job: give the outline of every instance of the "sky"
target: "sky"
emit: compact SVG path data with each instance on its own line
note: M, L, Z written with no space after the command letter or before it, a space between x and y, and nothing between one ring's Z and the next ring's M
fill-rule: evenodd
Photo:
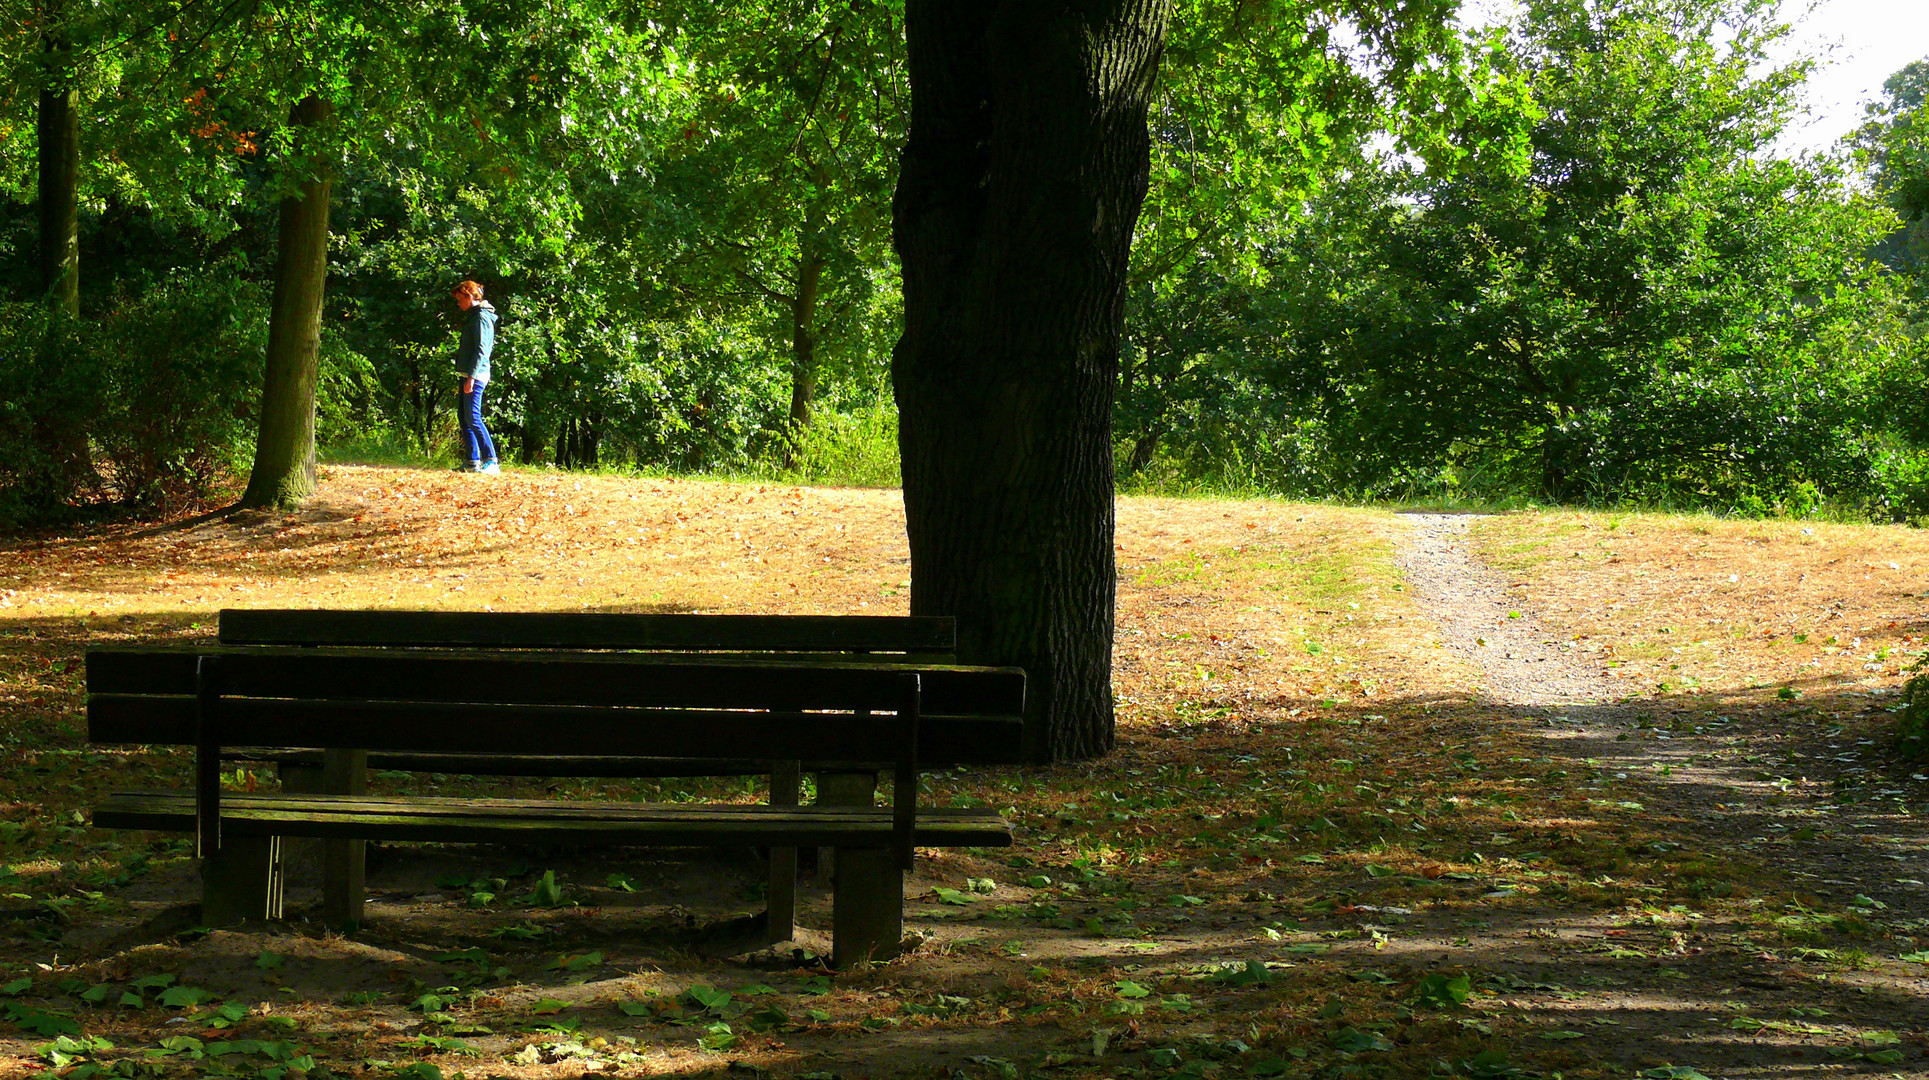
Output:
M1796 24L1788 44L1791 49L1817 56L1822 62L1807 84L1810 116L1797 119L1776 147L1785 154L1829 148L1863 121L1863 103L1879 98L1884 80L1906 64L1929 56L1929 0L1819 0L1807 14L1804 0L1795 0L1783 8L1783 17Z
M1879 97L1883 83L1891 74L1912 61L1929 57L1929 0L1785 0L1780 15L1795 26L1775 59L1809 55L1820 60L1806 87L1808 115L1796 118L1774 149L1783 156L1830 149L1863 121L1863 105ZM1508 17L1518 9L1518 0L1463 0L1462 22L1474 26Z

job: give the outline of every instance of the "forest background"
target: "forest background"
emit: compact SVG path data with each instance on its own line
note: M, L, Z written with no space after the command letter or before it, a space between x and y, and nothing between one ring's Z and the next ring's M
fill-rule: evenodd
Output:
M900 5L887 0L629 5L531 0L410 4L2 0L0 95L0 524L25 525L111 504L169 513L233 495L254 452L283 199L319 189L330 206L316 436L335 460L452 460L456 281L480 280L503 315L487 412L510 463L895 484L898 471L889 359L902 322L890 206L910 111ZM1126 490L1217 490L1323 498L1638 503L1756 514L1929 518L1929 416L1920 405L1929 299L1929 61L1898 71L1863 127L1835 152L1784 160L1769 150L1795 114L1810 62L1767 59L1789 30L1767 0L1537 0L1502 27L1424 37L1428 56L1389 56L1358 45L1375 30L1306 0L1179 0L1153 105L1151 187L1135 239L1113 440ZM76 244L51 292L40 244L50 97L67 108L75 146Z

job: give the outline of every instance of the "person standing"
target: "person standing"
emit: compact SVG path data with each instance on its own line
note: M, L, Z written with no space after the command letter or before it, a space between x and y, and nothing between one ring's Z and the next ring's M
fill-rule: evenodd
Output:
M466 464L459 464L457 470L495 475L501 473L490 433L482 420L482 407L485 388L490 377L495 327L499 317L492 305L484 299L482 286L473 280L464 280L453 291L454 300L464 317L459 347L455 358L461 381L458 415Z

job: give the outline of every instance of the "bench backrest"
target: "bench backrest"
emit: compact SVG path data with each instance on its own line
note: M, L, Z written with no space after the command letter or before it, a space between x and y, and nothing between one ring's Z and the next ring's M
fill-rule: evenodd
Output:
M515 649L600 649L645 651L875 655L880 661L895 656L938 662L956 656L956 623L951 617L669 614L332 610L223 609L219 616L219 640L226 645L368 646Z
M492 686L519 685L528 692L584 705L621 703L647 687L675 681L674 674L651 679L649 669L671 671L691 663L742 672L764 669L784 672L773 680L797 694L811 694L844 672L905 673L904 664L843 661L835 663L698 659L674 654L501 652L378 649L137 647L89 650L87 657L89 739L100 744L195 745L197 660L201 655L284 657L289 665L279 670L307 693L324 698L337 690L328 681L344 676L342 667L299 666L304 656L360 657L370 661L353 671L355 695L430 703L477 699L465 686L471 672L491 667ZM920 762L927 767L955 764L1005 764L1022 762L1025 675L1021 669L925 664L915 667L921 678ZM551 735L547 747L520 753L617 755L613 747L590 744L568 731ZM781 758L787 756L757 742L714 745L705 757ZM242 737L241 746L324 746L324 742L279 741L265 737ZM825 755L810 751L796 756L809 762ZM576 747L557 747L566 735ZM655 703L676 705L674 696ZM496 753L518 752L494 746Z
M708 758L753 747L762 756L889 767L894 771L893 845L909 865L917 788L920 674L886 665L665 662L615 654L520 654L307 649L219 649L182 652L195 665L193 696L118 693L94 687L91 672L104 651L90 653L89 724L111 727L115 716L167 704L190 711L195 735L199 842L204 851L218 849L221 747L240 744L451 753L538 754L585 748L598 753Z

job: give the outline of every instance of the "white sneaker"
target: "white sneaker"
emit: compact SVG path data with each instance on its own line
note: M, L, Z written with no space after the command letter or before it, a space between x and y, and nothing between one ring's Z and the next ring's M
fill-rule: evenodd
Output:
M483 474L488 475L500 475L501 471L498 462L492 460L482 465L478 471Z

